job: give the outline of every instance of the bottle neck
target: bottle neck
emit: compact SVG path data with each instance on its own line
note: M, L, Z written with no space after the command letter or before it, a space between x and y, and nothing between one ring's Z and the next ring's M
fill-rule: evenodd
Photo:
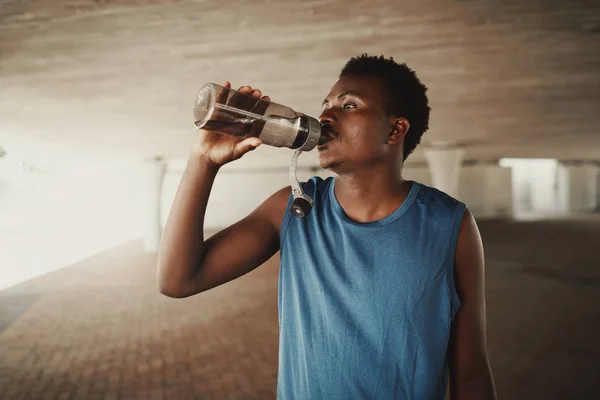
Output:
M303 146L306 142L308 138L310 131L309 120L307 116L302 116L298 118L298 123L299 125L297 131L298 133L295 140L290 148L293 149L297 149Z

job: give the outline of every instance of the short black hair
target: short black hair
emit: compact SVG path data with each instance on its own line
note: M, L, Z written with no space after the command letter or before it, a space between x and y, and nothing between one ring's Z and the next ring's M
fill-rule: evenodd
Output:
M370 56L365 53L349 60L340 72L340 77L353 76L369 76L376 77L381 79L386 108L385 112L390 115L406 118L410 122L410 127L404 141L403 156L404 161L411 154L420 142L423 134L429 127L429 117L431 109L428 104L427 87L420 81L415 72L404 63L400 64L394 61L393 57L387 58L383 56Z

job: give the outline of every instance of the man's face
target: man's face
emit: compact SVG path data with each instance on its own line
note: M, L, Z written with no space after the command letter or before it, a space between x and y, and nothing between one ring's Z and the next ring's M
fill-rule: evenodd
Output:
M322 130L334 138L318 148L320 163L321 167L331 169L337 173L357 171L365 167L380 164L390 156L391 146L386 146L388 137L393 127L393 120L386 115L384 99L380 80L375 77L365 77L347 76L339 79L323 102L323 110L319 120L323 125Z

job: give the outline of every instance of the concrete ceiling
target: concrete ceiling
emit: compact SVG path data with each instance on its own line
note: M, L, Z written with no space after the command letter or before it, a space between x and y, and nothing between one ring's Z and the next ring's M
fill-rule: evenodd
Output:
M194 133L191 111L197 89L205 82L231 80L236 87L246 83L263 89L273 100L310 114L318 115L321 103L348 57L365 52L390 56L413 67L428 86L433 113L429 130L423 138L425 144L456 142L466 145L468 159L495 159L503 157L541 157L600 160L600 2L596 0L514 0L496 1L470 0L250 1L190 0L0 0L0 142L7 150L21 138L59 145L74 151L113 154L135 157L186 157ZM249 154L246 163L274 165L287 164L290 154L288 150L266 149ZM423 161L422 149L411 160ZM315 153L304 158L316 163Z

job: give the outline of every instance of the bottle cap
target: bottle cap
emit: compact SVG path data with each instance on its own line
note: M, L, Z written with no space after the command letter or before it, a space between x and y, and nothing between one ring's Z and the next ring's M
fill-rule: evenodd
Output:
M309 121L308 128L309 131L307 139L303 146L299 150L305 151L309 151L315 148L320 140L321 134L321 126L320 122L316 119L312 117L307 117Z

